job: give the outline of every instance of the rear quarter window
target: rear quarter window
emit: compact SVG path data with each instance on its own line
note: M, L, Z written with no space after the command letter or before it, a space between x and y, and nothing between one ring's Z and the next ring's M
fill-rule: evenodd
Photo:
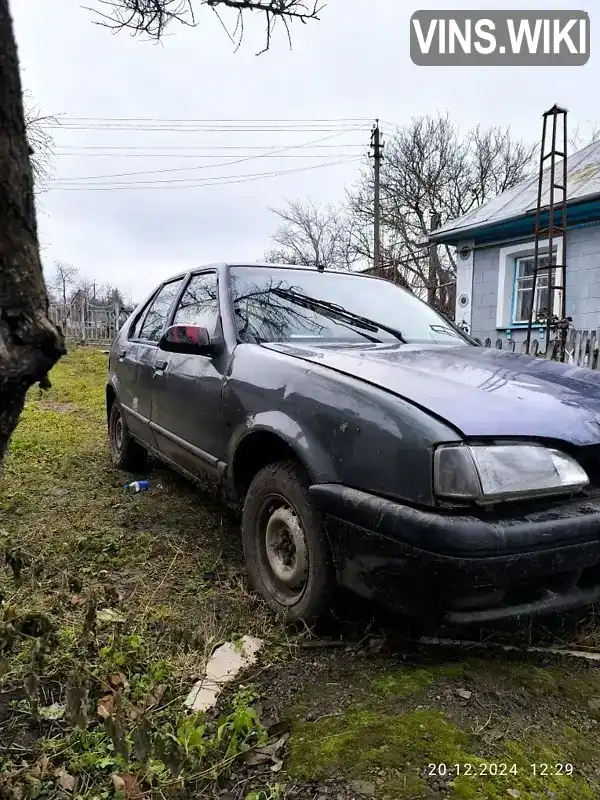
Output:
M128 337L130 339L138 339L141 327L143 323L146 313L151 302L153 298L151 298L142 308L135 316L135 317L129 328Z

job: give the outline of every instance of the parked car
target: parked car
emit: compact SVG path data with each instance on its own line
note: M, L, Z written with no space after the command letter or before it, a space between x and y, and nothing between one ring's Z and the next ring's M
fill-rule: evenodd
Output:
M142 470L148 453L193 479L207 476L217 481L226 496L242 508L241 534L249 580L270 607L290 620L313 620L326 606L336 583L409 614L428 615L458 624L561 611L590 604L600 597L600 373L538 358L482 348L421 300L384 280L351 273L273 265L218 264L167 279L135 310L112 344L106 393L109 436L114 465L130 471Z

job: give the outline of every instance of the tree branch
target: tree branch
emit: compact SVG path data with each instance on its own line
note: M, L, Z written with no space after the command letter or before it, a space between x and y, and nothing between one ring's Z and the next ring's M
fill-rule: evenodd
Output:
M93 13L100 18L99 24L116 31L127 29L134 35L143 34L158 41L163 36L168 25L174 21L194 28L198 23L194 14L194 7L204 5L217 12L218 8L227 8L238 12L237 22L234 32L230 34L219 15L219 19L226 31L228 36L236 45L236 50L240 45L244 34L243 17L244 12L258 12L264 14L266 21L266 33L265 46L259 54L268 50L271 44L274 25L279 20L283 22L291 45L289 25L294 21L305 23L310 20L318 20L320 11L325 7L316 0L96 0L96 3L107 8L105 13L93 8ZM238 34L237 45L234 41Z

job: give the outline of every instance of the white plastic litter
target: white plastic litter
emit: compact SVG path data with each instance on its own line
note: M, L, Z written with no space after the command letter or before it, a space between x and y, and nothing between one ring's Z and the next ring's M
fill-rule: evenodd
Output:
M193 686L185 701L185 705L193 711L205 711L213 706L224 685L230 682L244 669L256 661L258 653L263 645L263 640L249 636L243 636L240 642L227 642L216 649L212 654L207 664L205 676Z

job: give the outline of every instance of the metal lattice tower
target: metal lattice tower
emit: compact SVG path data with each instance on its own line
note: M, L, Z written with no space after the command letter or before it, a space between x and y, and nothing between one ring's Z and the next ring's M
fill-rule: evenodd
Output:
M548 297L548 306L546 318L546 354L549 350L551 329L560 332L561 353L563 353L568 325L566 318L567 208L567 110L555 105L543 114L543 124L537 201L535 221L534 260L531 307L528 320L526 352L530 351L532 324L537 320L535 308L539 275L547 273ZM540 266L540 241L548 239L549 255L547 266ZM549 171L549 205L541 206L544 190L544 177ZM558 247L556 265L552 264L553 249L556 242L562 238L562 243L560 263L558 256L559 252ZM562 150L557 149L557 138L560 117L562 124ZM549 119L552 125L550 150L546 152ZM557 169L562 175L562 179L557 177ZM557 315L555 311L557 305L559 310ZM557 224L557 215L561 221ZM542 220L547 223L542 226Z

